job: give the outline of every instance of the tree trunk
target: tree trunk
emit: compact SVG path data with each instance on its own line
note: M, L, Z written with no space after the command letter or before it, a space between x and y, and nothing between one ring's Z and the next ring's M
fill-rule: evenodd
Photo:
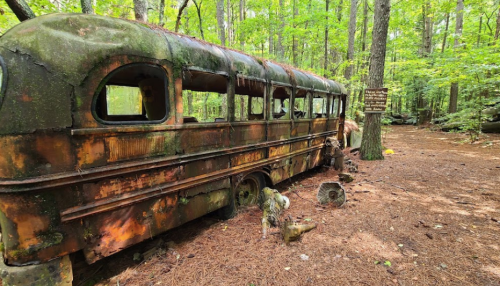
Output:
M342 10L343 0L340 0L338 5L336 9L337 19L339 23L341 22L342 18Z
M165 0L160 0L159 13L159 26L163 27L164 25L164 16L165 4Z
M217 0L216 11L217 9L216 14L218 26L219 33L219 39L220 41L222 46L226 46L226 39L224 23L224 0Z
M243 23L244 17L244 12L245 2L244 0L240 0L239 3L239 21L240 27L239 25L240 31L240 48L242 51L244 50L245 42L244 40L245 36L243 28L241 26L242 21Z
M277 47L278 53L277 55L279 60L282 61L284 60L284 53L285 55L283 43L283 38L282 34L285 26L283 11L282 9L284 5L283 0L279 0L279 11L278 9L279 16L280 26L278 30L278 42Z
M444 35L442 45L441 53L444 53L448 33L449 25L450 14L449 11L446 15L446 22Z
M367 24L368 24L368 0L364 0L363 17L362 41L362 45L361 54L363 54L366 50ZM364 72L363 73L361 77L361 81L363 84L360 92L358 97L358 101L360 104L363 100L363 87L366 83L367 81L367 77ZM368 59L364 59L362 63L361 68L363 70L367 67Z
M328 24L329 16L328 18L329 8L329 0L326 0L326 11L325 28L324 47L324 77L327 77L328 59L328 37L329 31Z
M179 32L178 31L180 25L180 22L183 10L185 9L187 5L189 0L184 0L184 1L181 6L178 12L175 28L175 32Z
M199 4L195 1L197 0L192 0L196 7L197 11L197 13L199 21L199 28L201 36L202 39L205 40L203 30L202 20L201 13L202 0L200 0Z
M368 88L382 88L384 84L384 73L388 27L390 15L390 0L375 0L374 23L373 27L371 53L371 59L369 73ZM360 150L361 159L366 160L379 160L383 159L381 139L381 113L367 113L365 119L365 125L363 129L363 135Z
M193 113L193 95L191 91L187 91L188 110L188 115L190 115L190 117Z
M228 46L231 46L232 40L233 39L232 30L231 12L231 9L230 0L226 0L227 6L227 38Z
M148 18L147 9L148 7L147 0L133 0L134 5L135 19L138 21L144 22L148 22Z
M422 46L422 56L425 58L429 57L432 52L432 33L433 27L432 20L432 16L428 16L433 13L430 12L431 5L429 1L426 4L422 6L423 24L423 30L422 37L423 41ZM423 85L422 87L418 92L418 100L417 108L419 113L418 120L418 125L424 124L430 122L432 113L427 100L424 95L423 89Z
M5 0L7 4L11 9L19 20L22 21L28 20L36 17L35 15L27 3L23 0Z
M94 14L94 10L93 9L91 0L81 0L82 13L89 14Z
M298 50L297 52L298 46L298 40L296 35L296 31L297 25L296 27L295 21L298 15L298 13L297 0L293 0L293 37L292 50L293 64L294 66L298 66Z
M275 51L274 50L274 34L272 12L272 1L270 1L268 13L269 21L269 55L273 55Z
M347 81L347 104L346 109L349 105L350 98L351 92L351 83L350 81L353 74L353 70L354 64L353 66L354 54L354 46L356 27L357 2L357 0L351 0L350 15L349 19L348 34L348 44L347 57L348 65L345 71L345 77Z
M500 33L500 9L499 7L499 12L497 16L496 26L496 30L494 40L497 41L499 37Z
M463 23L463 13L464 5L463 0L457 0L456 13L456 22L455 33L454 48L456 49L459 45L459 39L462 35ZM450 92L449 109L449 113L455 113L457 110L457 105L459 89L459 86L457 82L453 82L451 85Z
M479 47L481 38L482 28L482 23L483 17L481 16L480 15L479 28L477 42L477 47Z

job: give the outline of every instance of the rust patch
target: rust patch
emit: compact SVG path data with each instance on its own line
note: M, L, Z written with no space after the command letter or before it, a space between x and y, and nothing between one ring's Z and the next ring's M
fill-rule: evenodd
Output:
M104 144L102 140L96 140L91 137L83 142L77 152L78 163L78 167L83 168L88 166L90 167L103 164L102 162L105 158L105 151Z
M12 137L8 136L0 137L0 147L2 151L0 154L0 177L7 178L17 177L19 173L23 173L26 165L25 163L28 158L20 149L21 145L20 141L21 137L19 136Z
M232 141L231 146L237 146L251 144L259 143L265 141L266 131L266 124L253 124L251 125L237 125L233 126L231 137Z
M231 166L237 166L252 162L258 161L261 160L265 158L265 151L266 150L263 149L259 150L248 152L243 153L232 156L231 161Z
M156 136L143 137L145 136L137 137L113 137L105 139L107 148L109 151L109 155L108 162L116 162L121 160L125 160L139 158L147 156L152 156L159 155L165 152L165 145L166 141L164 136L154 135Z
M25 93L23 93L20 99L21 101L26 102L31 102L33 101L33 97L32 97Z
M308 140L303 140L305 141L302 141L291 143L291 147L290 150L291 152L296 151L303 150L301 149L306 149L308 146Z
M290 144L287 144L278 146L270 147L269 150L269 158L275 157L281 155L288 154L290 151Z

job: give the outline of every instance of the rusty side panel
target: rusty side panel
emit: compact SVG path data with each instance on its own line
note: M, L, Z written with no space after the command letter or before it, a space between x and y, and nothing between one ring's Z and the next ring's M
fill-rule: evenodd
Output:
M291 167L290 163L290 159L287 158L274 163L271 165L271 169L270 176L273 183L274 184L276 184L290 177L290 167Z
M238 125L236 124L232 126L231 133L231 146L239 146L264 142L266 139L266 123L261 124L243 125Z
M181 199L175 193L162 198L148 201L137 204L108 213L104 216L89 217L84 223L88 227L86 231L87 244L84 250L87 262L91 263L117 252L129 246L154 236L196 218L215 210L229 203L229 190L224 189Z
M307 148L309 143L308 140L301 140L303 141L294 142L289 145L291 145L290 149L291 153L293 151L298 151Z
M203 151L220 149L229 147L229 127L212 127L211 128L209 124L207 127L198 128L194 128L184 129L179 131L178 141L177 146L178 144L180 150L177 150L178 153L183 154L190 154Z
M273 141L277 140L288 139L290 138L291 126L291 121L282 121L276 120L274 121L270 121L268 124L268 141Z
M307 170L309 165L309 156L308 154L304 154L302 155L296 156L291 159L290 177L294 176Z
M328 119L327 130L330 131L337 131L338 129L339 120L335 118L330 118L332 119Z
M303 136L309 134L310 122L310 120L306 121L300 120L302 121L298 121L294 122L294 126L291 131L291 135L292 137Z
M326 118L322 118L320 119L316 119L312 120L311 125L311 134L318 133L320 133L326 131L326 126L327 120Z
M231 156L231 165L232 167L241 165L265 159L266 154L265 149L261 149L259 150L258 150L247 152L242 153Z
M146 134L128 135L106 138L106 146L109 154L108 158L108 162L112 162L149 157L160 155L171 155L175 154L175 132L165 132L158 134Z
M309 168L313 168L317 166L319 166L323 163L322 156L323 150L315 150L311 152L309 164Z
M290 153L290 145L289 143L287 144L275 146L269 148L269 158L277 157L277 156L286 154Z
M75 161L72 155L72 148L69 137L66 134L53 132L46 132L42 133L38 133L21 136L0 136L0 174L0 178L10 179L15 178L23 178L44 175L61 172L74 169Z

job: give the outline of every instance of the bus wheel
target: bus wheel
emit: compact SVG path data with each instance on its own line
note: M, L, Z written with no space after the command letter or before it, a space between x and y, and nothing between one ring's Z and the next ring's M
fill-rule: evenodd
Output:
M261 193L262 189L266 186L264 176L259 173L253 173L246 176L238 185L234 191L229 204L219 210L219 217L224 220L231 218L235 216L239 207L245 206L258 205L261 207L262 203L262 197Z

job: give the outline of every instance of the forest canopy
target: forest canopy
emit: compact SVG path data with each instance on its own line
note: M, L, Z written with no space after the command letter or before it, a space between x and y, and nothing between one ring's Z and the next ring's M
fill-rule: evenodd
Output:
M253 55L292 65L344 83L348 88L350 95L348 116L353 117L363 108L363 91L367 84L374 6L373 0L151 0L108 0L104 1L72 0L25 0L36 16L51 13L79 13L83 11L100 15L145 21L201 39L240 50ZM385 72L385 87L389 87L388 114L407 114L418 115L418 123L426 123L436 118L452 119L465 117L482 121L492 115L479 112L489 106L500 108L500 73L499 64L500 0L437 0L392 0L387 45ZM0 36L20 21L3 0L0 4ZM348 42L350 29L354 42L354 49L349 52ZM90 3L91 9L84 3Z

